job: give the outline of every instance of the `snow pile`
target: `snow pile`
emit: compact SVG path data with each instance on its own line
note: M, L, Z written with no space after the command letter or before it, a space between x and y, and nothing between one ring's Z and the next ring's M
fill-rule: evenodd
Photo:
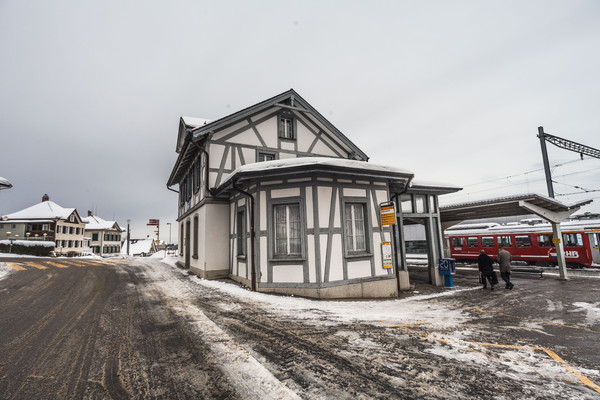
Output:
M4 263L0 262L0 280L4 279L6 277L11 273L15 271L14 270L10 268Z
M49 241L24 240L0 240L0 244L9 245L13 244L14 245L19 245L27 247L41 246L42 247L55 247L55 242Z

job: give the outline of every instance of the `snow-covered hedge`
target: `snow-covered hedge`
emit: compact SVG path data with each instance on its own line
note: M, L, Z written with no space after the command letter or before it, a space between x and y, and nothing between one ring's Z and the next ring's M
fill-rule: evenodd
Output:
M49 256L54 249L55 243L51 241L22 240L16 240L12 241L6 240L0 240L0 252L4 253L8 253L9 251L14 254L32 255L39 256ZM11 241L12 243L12 249L11 246Z

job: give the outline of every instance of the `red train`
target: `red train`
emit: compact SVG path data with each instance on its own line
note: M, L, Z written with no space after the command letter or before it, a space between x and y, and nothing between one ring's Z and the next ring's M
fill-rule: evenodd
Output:
M552 228L550 224L539 219L528 219L517 223L502 225L496 223L468 224L455 225L444 232L451 257L459 261L474 262L482 249L495 260L500 243L511 253L514 261L523 261L530 265L553 266L557 264L556 252L553 242ZM561 223L562 237L567 265L572 268L591 267L600 267L600 220L574 220Z

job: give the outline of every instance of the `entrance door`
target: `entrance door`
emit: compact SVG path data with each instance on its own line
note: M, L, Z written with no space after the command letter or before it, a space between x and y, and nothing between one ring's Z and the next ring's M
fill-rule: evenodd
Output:
M600 264L600 248L599 250L600 242L600 233L589 233L588 236L590 244L590 249L592 256L593 263Z

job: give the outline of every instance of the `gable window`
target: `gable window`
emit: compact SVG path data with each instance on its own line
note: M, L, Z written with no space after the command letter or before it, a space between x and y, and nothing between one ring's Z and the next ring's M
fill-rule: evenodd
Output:
M344 218L345 222L344 227L346 251L349 253L363 253L367 252L365 209L365 203L345 203L344 214Z
M279 117L279 137L287 139L295 139L294 125L294 121L292 117L287 115Z
M257 162L268 161L276 160L275 159L275 153L267 152L258 152L257 158Z
M246 255L246 226L245 209L240 209L242 210L237 211L236 218L236 246L237 256L242 257Z
M301 256L302 252L300 205L299 203L292 203L288 204L274 205L275 244L274 249L274 255L278 257Z
M74 215L70 215L69 220L71 222L75 222L75 217Z

